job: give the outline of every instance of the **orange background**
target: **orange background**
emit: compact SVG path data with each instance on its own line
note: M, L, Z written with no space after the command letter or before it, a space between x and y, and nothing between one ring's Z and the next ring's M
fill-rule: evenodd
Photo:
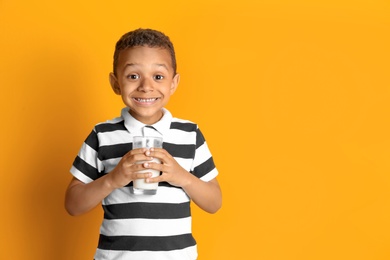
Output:
M100 207L80 217L69 217L63 208L64 192L71 177L69 169L83 141L96 123L118 116L123 105L119 97L114 95L108 83L115 43L122 34L132 29L149 27L161 30L170 36L176 47L181 82L168 107L175 116L196 121L205 135L219 169L224 198L223 208L215 215L206 214L193 206L194 232L199 245L199 260L240 259L288 260L339 259L390 259L390 126L389 122L390 104L390 2L386 0L338 1L271 0L128 1L75 1L29 1L1 0L0 5L0 53L1 173L0 188L1 204L0 259L74 260L92 259L97 241L102 214Z

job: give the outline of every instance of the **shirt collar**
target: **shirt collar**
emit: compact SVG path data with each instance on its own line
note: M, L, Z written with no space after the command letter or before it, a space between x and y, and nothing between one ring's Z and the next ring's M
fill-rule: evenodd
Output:
M144 128L146 127L150 128L151 127L153 128L162 135L164 136L166 133L170 128L171 123L172 119L172 115L167 109L163 108L162 107L163 115L163 116L159 121L152 125L147 125L139 121L132 116L129 112L129 109L130 108L126 107L121 110L121 115L124 120L124 122L125 126L130 133L136 133L140 132L142 133Z

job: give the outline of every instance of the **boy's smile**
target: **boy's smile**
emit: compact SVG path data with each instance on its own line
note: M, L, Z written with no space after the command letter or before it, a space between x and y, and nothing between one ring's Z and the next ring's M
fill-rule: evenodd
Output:
M144 107L152 105L157 102L159 98L133 98L134 102L138 104L140 106L146 106Z
M170 97L175 91L179 82L179 74L174 75L170 53L168 50L156 47L138 46L121 51L119 55L117 69L116 67L117 75L110 73L110 83L115 93L122 96L123 103L130 108L130 114L136 119L146 124L153 124L160 120L163 114L162 109L168 102Z

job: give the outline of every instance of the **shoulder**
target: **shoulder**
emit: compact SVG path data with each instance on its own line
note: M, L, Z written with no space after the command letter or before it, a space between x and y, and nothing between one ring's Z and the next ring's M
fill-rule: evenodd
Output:
M198 127L199 126L195 123L191 121L183 119L173 117L171 123L171 129L179 130L187 132L190 132L197 131Z
M95 125L94 129L96 132L97 133L110 132L120 130L125 130L124 119L121 117L116 117L116 118L108 120L104 122L101 122Z

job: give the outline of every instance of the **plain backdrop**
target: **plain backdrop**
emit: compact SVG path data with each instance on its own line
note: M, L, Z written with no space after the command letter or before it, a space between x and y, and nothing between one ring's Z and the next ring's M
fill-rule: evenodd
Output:
M202 129L220 172L219 179L223 192L223 207L217 214L209 215L193 205L193 231L198 243L200 260L241 259L278 260L327 260L331 259L380 260L390 259L390 160L389 114L390 110L390 2L386 0L317 0L249 0L145 1L39 0L35 1L1 0L0 5L0 138L0 199L0 259L59 260L93 259L103 213L100 207L80 217L67 216L63 205L65 189L71 178L69 169L82 143L96 123L119 116L122 105L121 99L112 92L108 81L115 44L121 35L136 28L153 28L165 32L175 44L181 82L168 107L174 116L196 122Z

